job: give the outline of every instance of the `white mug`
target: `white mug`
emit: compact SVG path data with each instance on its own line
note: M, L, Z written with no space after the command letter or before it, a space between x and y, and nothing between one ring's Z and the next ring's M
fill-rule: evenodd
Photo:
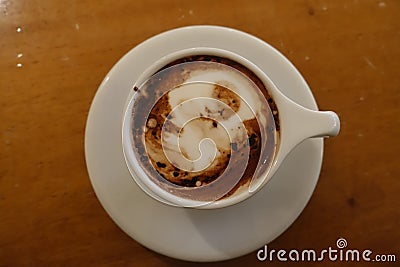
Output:
M213 209L226 207L240 202L252 196L267 184L291 150L304 140L310 138L336 136L340 128L340 122L338 116L333 111L315 111L305 108L286 97L281 92L264 72L249 60L239 54L228 51L224 49L212 47L194 47L178 51L167 54L147 68L136 83L138 86L163 67L177 59L198 55L204 55L215 56L229 59L237 62L253 72L266 86L279 111L279 122L280 126L279 137L276 146L274 157L267 171L262 177L258 177L239 190L235 191L232 195L209 202L205 202L184 198L171 193L161 188L152 181L141 168L138 158L132 150L133 145L131 136L131 110L135 102L134 91L130 94L128 99L124 114L123 122L122 139L125 159L129 170L133 178L143 191L153 198L165 204L180 207L188 207L204 209ZM149 114L136 114L137 117Z

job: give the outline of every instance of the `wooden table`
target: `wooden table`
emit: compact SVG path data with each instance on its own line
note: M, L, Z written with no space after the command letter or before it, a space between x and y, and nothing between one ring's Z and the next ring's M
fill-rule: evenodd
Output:
M308 205L301 215L289 229L268 246L272 249L323 249L334 245L339 236L346 238L350 248L370 249L376 254L397 254L397 263L385 263L384 266L398 266L400 259L400 173L399 165L400 141L400 2L395 0L335 1L247 1L245 5L240 1L56 1L0 0L0 127L1 131L0 160L0 266L199 266L194 264L171 259L146 249L121 231L108 216L98 201L90 184L84 160L84 134L86 118L93 97L105 74L122 55L147 38L163 31L185 25L204 24L224 25L254 34L276 47L296 65L310 85L321 109L333 109L340 115L342 123L341 134L337 137L326 141L323 167L317 187ZM222 263L212 263L208 266L236 266L248 265L267 266L268 262L259 262L255 253ZM275 260L277 266L303 266L304 263L281 263ZM324 266L338 266L338 262L324 261ZM309 263L320 267L322 263Z

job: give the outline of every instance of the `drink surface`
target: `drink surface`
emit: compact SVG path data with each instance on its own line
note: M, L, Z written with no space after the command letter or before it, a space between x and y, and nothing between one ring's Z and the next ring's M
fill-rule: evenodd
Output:
M233 193L240 187L248 183L254 176L259 175L267 170L273 158L279 129L278 111L264 84L247 68L231 60L213 56L195 56L184 58L171 63L153 75L141 85L135 88L134 104L132 110L131 131L133 149L138 160L149 179L168 192L184 197L204 201L213 201Z

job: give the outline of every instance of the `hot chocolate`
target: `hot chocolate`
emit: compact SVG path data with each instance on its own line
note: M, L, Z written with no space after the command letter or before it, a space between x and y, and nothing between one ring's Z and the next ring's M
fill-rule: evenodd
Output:
M279 131L278 110L266 87L258 77L246 67L232 60L215 56L207 56L197 55L183 58L172 62L158 71L142 84L135 87L134 104L132 108L131 135L134 152L147 176L162 189L182 197L202 201L212 201L231 194L241 187L249 183L253 176L259 175L268 168L273 159Z

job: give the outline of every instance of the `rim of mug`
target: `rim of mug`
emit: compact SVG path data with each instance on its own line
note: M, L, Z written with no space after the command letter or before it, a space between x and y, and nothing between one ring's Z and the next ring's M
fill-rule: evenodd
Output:
M266 180L270 174L272 166L275 165L279 152L279 145L281 141L278 131L275 132L275 147L272 159L267 170L263 175L262 181L258 189L252 193L247 190L243 190L236 194L210 202L192 200L183 198L167 192L155 184L149 179L144 178L147 176L140 166L139 161L132 150L131 129L131 110L135 100L134 96L136 92L132 90L128 97L123 113L122 134L122 143L124 159L132 178L142 190L155 199L165 204L178 207L184 207L204 209L214 209L226 207L239 203L247 199L256 193L266 184ZM190 56L207 55L226 58L234 61L242 65L251 71L262 81L271 97L275 100L277 88L267 74L261 70L258 66L239 54L225 49L210 47L192 47L166 54L146 68L138 78L132 88L140 86L150 77L156 73L162 68L173 61ZM281 120L278 112L279 121ZM279 110L277 102L276 104Z

